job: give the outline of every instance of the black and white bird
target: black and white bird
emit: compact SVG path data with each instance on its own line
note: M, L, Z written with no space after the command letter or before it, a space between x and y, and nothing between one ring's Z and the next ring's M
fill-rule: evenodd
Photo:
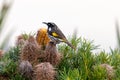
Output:
M42 22L48 26L48 27L47 31L48 35L52 41L54 41L58 44L61 42L66 42L64 43L69 44L67 45L74 49L76 48L67 40L65 36L55 23L51 22L46 23L48 22L46 22Z

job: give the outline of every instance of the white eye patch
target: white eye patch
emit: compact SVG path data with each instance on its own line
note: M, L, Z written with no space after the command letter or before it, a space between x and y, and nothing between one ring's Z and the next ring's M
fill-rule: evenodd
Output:
M50 31L51 31L51 28L47 29Z

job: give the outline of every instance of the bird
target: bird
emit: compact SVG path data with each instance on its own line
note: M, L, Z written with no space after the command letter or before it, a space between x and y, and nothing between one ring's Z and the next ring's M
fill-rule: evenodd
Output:
M47 31L48 35L51 40L56 42L56 44L59 44L60 42L64 42L73 49L75 49L75 48L67 39L63 33L58 27L55 23L51 22L43 22L43 24L46 24L48 26Z

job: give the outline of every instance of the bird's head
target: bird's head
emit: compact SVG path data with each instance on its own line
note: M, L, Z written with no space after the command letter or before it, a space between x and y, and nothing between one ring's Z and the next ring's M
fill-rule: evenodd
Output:
M43 24L45 24L49 27L51 28L56 26L56 24L52 22L48 22L47 24L47 22L43 22Z

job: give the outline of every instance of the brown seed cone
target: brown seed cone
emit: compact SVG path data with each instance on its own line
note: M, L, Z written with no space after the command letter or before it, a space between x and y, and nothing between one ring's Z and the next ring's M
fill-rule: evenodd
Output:
M40 47L37 43L33 36L30 36L29 38L25 43L21 52L20 59L24 61L25 59L25 61L29 61L32 65L35 65L39 63L38 59L39 57L39 53Z
M106 69L107 73L107 76L108 80L113 80L115 74L114 71L113 67L108 64L101 64L100 66Z
M3 56L4 52L3 50L0 50L0 58Z
M8 76L4 76L0 75L0 80L9 80L9 77Z
M50 62L50 64L53 64L51 65L56 66L60 63L61 59L62 58L60 52L59 54L56 48L56 44L53 42L49 42L47 46L46 47L44 54L42 55L43 57L43 62Z
M56 71L54 69L52 65L48 62L43 62L45 63L41 63L35 66L34 75L34 79L32 80L55 80Z
M28 62L30 61L21 61L19 65L19 71L21 74L22 75L29 79L32 79L33 75L33 69L31 63Z
M46 28L42 28L38 30L37 34L36 39L39 45L41 45L43 48L44 50L44 48L48 43L50 40L47 33L47 29Z
M19 35L17 38L16 43L16 47L17 45L20 49L21 51L26 41L23 36L24 35Z
M25 42L24 43L25 39L24 40L23 35L19 35L17 38L16 43L16 45L23 45Z

